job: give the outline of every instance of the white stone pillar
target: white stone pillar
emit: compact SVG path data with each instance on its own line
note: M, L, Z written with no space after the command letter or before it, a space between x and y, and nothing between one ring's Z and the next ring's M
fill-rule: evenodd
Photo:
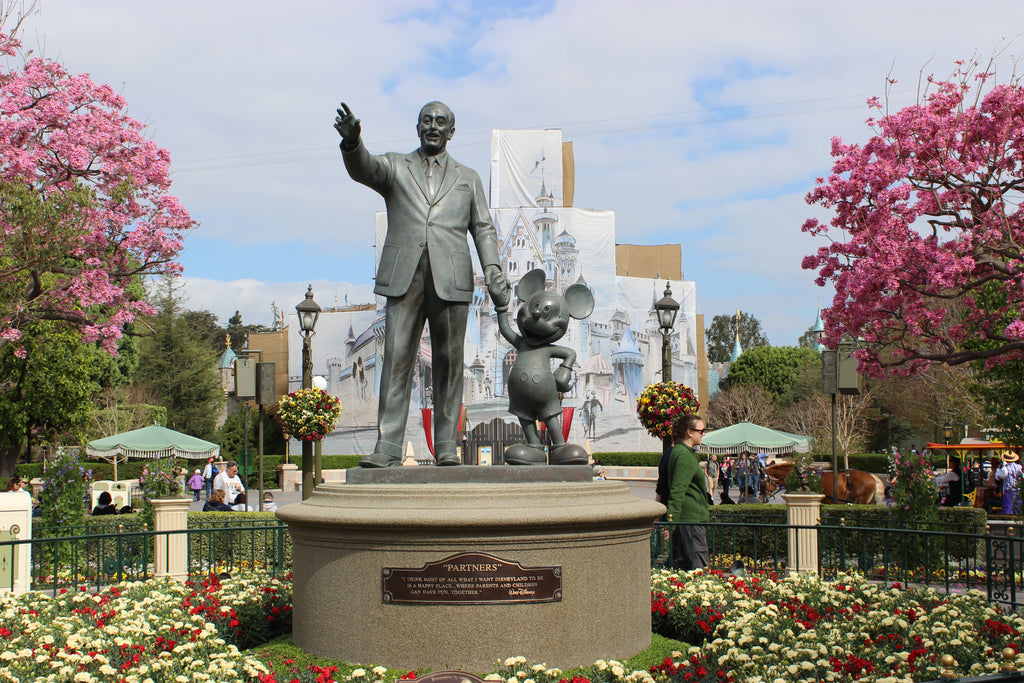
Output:
M163 534L157 533L154 538L155 542L154 557L154 577L169 576L180 581L185 581L188 577L187 559L188 555L188 537L186 533ZM159 532L184 531L187 529L187 517L192 499L185 497L169 498L151 500L154 510L154 531Z
M791 529L788 534L788 572L804 571L818 573L818 538L816 529ZM813 492L795 492L782 495L787 507L787 524L794 526L818 526L820 522L820 506L824 496Z
M26 541L31 539L32 509L32 497L26 490L0 493L0 541ZM0 591L8 591L17 594L28 592L31 585L31 543L0 546Z
M295 491L301 489L301 474L298 470L298 465L290 463L282 463L277 466L278 478L279 484L282 491Z

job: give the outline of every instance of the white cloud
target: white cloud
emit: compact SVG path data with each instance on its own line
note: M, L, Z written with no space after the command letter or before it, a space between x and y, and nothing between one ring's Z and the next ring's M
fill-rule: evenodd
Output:
M918 72L926 64L940 76L950 72L955 58L989 54L1024 15L1020 0L991 0L982 6L948 0L869 0L855 3L763 2L682 3L669 0L570 0L522 4L463 1L306 2L41 0L41 11L28 22L28 42L45 39L46 54L125 92L133 115L149 124L150 135L173 155L174 190L202 225L196 234L238 245L244 264L187 251L183 259L192 306L228 316L238 308L247 322L269 322L270 301L290 310L305 291L304 279L315 275L314 289L369 292L373 212L384 207L377 194L347 179L331 126L338 101L346 100L363 122L366 144L374 151L414 149L414 115L428 99L445 99L458 115L452 154L486 176L491 128L562 127L577 152L576 205L616 211L620 242L682 241L686 276L697 273L698 308L710 316L740 308L759 316L774 343L790 343L812 322L818 297L829 300L798 261L817 246L798 229L814 211L801 198L829 168L829 138L866 139L867 95L881 95L890 66L898 79L893 102L906 105L915 95ZM231 279L247 267L260 281ZM353 285L327 279L352 274Z

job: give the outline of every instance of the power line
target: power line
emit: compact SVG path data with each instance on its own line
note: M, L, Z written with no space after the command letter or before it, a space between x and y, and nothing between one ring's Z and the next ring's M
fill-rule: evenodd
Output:
M570 139L629 131L634 134L676 128L715 125L726 123L865 109L866 96L845 96L790 100L757 105L743 105L628 117L619 117L567 123L559 125L525 126L526 128L559 129ZM216 157L172 163L174 174L303 163L336 162L338 151L317 147ZM459 147L473 147L489 143L491 130L462 133L459 137ZM367 145L376 148L389 148L409 143L408 137L398 140L368 140Z

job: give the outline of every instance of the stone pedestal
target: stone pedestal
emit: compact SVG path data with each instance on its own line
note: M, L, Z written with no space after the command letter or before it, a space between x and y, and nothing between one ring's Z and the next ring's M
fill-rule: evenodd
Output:
M348 485L322 485L308 500L282 508L277 515L289 524L294 548L293 642L318 656L411 669L483 671L494 665L498 658L517 655L562 668L591 664L598 658L627 658L650 646L650 535L654 520L665 512L662 505L634 497L625 483L590 480L590 467L398 468L351 471ZM410 604L384 597L384 576L394 577L396 569L418 570L453 557L468 554L488 556L526 568L555 567L562 583L555 599L544 602L514 602L515 595L478 605L447 595L448 604L428 596L422 604ZM466 578L478 565L459 565Z
M818 538L816 529L789 529L788 572L806 571L818 573ZM782 495L787 507L787 524L795 526L817 526L820 522L820 506L824 496L813 492L796 492Z
M183 531L187 529L187 516L193 499L184 497L151 500L154 510L154 531L164 533L155 535L154 562L154 577L168 576L183 582L188 579L187 557L188 553L188 533L166 533L173 531Z

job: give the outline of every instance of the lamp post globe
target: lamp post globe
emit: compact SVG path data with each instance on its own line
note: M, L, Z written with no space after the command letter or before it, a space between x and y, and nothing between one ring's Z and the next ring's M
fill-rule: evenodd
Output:
M314 301L310 284L303 300L296 306L300 330L303 336L302 359L302 389L312 389L312 366L311 337L315 330L315 326L321 310L320 306ZM312 493L314 487L313 442L309 440L302 440L302 499L306 500Z
M295 306L299 319L299 323L300 329L304 335L308 336L314 332L317 321L322 308L314 301L313 296L312 288L310 284L303 300Z
M659 320L659 325L662 335L662 382L672 381L671 336L680 305L671 295L670 285L667 281L664 296L653 305ZM665 450L671 449L673 439L669 436L663 438L663 446Z
M654 307L659 319L659 325L663 335L670 335L674 327L680 304L672 298L671 294L670 284L666 281L666 288L663 297L654 304Z

